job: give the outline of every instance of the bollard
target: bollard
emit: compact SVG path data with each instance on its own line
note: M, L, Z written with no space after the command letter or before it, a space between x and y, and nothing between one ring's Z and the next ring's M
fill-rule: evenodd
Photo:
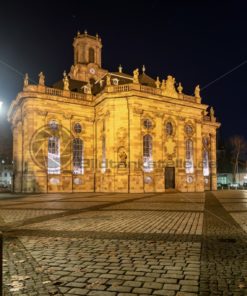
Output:
M0 296L4 295L3 294L3 236L1 230L0 232Z

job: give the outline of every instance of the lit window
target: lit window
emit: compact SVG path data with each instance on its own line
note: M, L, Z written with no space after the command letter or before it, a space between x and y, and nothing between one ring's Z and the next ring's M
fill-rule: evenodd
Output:
M152 127L152 123L151 120L147 119L145 119L143 123L144 124L144 128L149 129L153 128Z
M58 128L58 123L54 120L53 120L49 122L49 127L53 130L57 130Z
M82 174L84 173L83 158L83 142L81 139L77 138L73 140L73 173L76 174Z
M167 122L166 125L166 133L169 137L170 136L173 134L173 126L171 122Z
M204 148L203 155L203 175L205 176L209 176L209 154L207 150L205 149Z
M194 172L193 161L193 143L191 139L187 139L189 140L186 140L186 173L192 173Z
M153 170L152 161L152 137L149 135L145 135L143 138L143 167L145 172L151 172Z
M74 126L74 131L77 133L81 133L82 129L81 124L80 123L76 123Z
M185 131L187 135L189 135L193 134L193 127L191 125L187 124L185 127Z
M209 144L209 139L207 137L203 137L203 144L204 148L208 148Z
M56 137L50 137L48 140L48 174L60 174L61 167L60 164L60 146L59 139Z

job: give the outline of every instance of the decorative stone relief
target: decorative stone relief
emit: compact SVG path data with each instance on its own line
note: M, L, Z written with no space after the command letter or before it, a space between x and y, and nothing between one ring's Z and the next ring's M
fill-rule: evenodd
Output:
M165 85L165 88L163 92L164 95L169 97L178 98L178 94L177 92L174 83L175 85L175 78L170 75L168 75L167 78Z
M173 157L175 157L176 153L176 145L175 141L171 138L168 138L167 141L166 140L164 147L165 145L165 152L168 156Z
M64 119L71 119L72 117L72 115L68 113L64 113L66 114L63 114Z
M127 138L127 132L126 128L120 127L117 131L117 143L122 146L126 146Z
M124 147L120 147L118 150L118 167L121 168L126 168L127 166L127 155L125 151L125 148Z
M138 108L133 108L133 113L141 115L142 113L143 115L143 110Z

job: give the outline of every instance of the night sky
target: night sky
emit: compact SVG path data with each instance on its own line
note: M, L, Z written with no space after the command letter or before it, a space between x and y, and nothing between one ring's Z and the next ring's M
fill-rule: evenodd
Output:
M195 85L200 84L202 90L201 94L204 103L214 106L217 117L222 124L221 132L224 139L235 134L240 134L247 138L246 124L247 78L247 18L246 14L247 8L245 1L154 1L67 1L63 4L59 1L31 1L6 1L0 8L0 97L4 102L5 108L1 114L1 126L4 114L10 103L21 89L23 82L23 74L27 72L33 81L37 81L38 73L42 70L46 76L46 84L50 85L61 78L64 70L68 71L73 63L73 54L72 41L78 30L82 32L86 29L90 35L99 34L103 42L103 67L111 71L116 71L119 64L122 64L124 72L131 73L137 67L141 68L145 63L147 74L153 77L166 78L168 74L175 76L177 82L182 82L185 94L193 94ZM213 83L212 82L221 76L225 76Z

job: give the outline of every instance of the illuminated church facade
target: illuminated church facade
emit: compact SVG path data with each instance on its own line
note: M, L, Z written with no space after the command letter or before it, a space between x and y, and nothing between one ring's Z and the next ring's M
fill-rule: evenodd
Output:
M45 77L43 73L39 73L39 83L35 85L30 83L26 74L23 89L12 103L8 113L13 133L14 191L20 192L163 192L176 190L183 192L202 192L206 190L216 190L217 185L216 174L216 131L220 125L215 118L213 108L208 112L208 105L201 104L200 89L197 85L193 96L184 94L181 83L177 84L174 77L168 75L166 79L152 78L146 74L145 67L140 72L136 68L131 75L124 73L121 65L115 73L102 68L101 63L102 42L98 35L94 36L78 33L73 42L74 52L74 63L67 75L64 71L63 78L51 87L45 86Z

